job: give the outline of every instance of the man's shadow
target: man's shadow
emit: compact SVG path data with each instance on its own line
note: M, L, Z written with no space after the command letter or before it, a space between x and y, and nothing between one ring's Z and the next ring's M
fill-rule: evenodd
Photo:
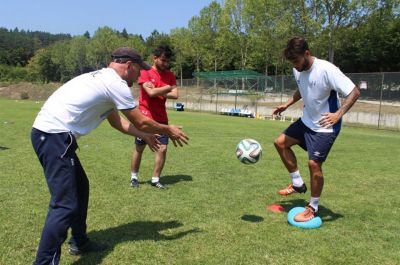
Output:
M166 176L162 176L160 177L160 181L162 184L171 185L175 184L182 181L192 181L192 176L186 175L168 175ZM149 180L145 182L142 183L146 183L150 184L151 182L151 180Z
M263 217L255 215L248 214L244 214L241 218L241 220L254 223L262 222L264 219Z
M320 216L323 221L326 222L334 221L337 219L345 217L342 214L336 213L329 209L319 204L318 209L318 216ZM289 212L292 208L297 207L303 207L308 203L303 199L297 199L293 200L281 202L277 202L279 204L284 208L285 212Z
M109 246L105 251L93 253L88 253L81 256L79 260L75 261L73 265L96 264L100 264L107 255L112 252L116 245L129 241L150 240L154 241L167 240L175 240L186 236L187 234L201 232L197 228L188 230L171 235L164 235L159 231L178 228L184 225L176 220L165 222L157 221L140 221L124 224L116 227L108 228L103 230L90 232L88 235L91 240L98 241L105 243Z
M186 175L166 175L168 176L163 176L160 178L162 183L169 185L175 184L182 181L192 181L192 176Z
M6 150L10 148L4 146L0 146L0 150Z

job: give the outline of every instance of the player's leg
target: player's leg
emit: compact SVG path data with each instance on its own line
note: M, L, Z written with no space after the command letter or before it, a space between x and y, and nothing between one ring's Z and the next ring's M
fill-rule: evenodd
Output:
M324 183L324 179L322 169L322 162L314 160L309 160L308 163L309 168L310 172L311 195L313 197L320 197L323 187Z
M309 204L306 208L306 210L296 215L294 218L295 221L300 222L308 221L318 215L318 208L320 196L321 196L324 184L324 177L322 167L323 162L326 160L332 146L337 136L336 134L332 133L305 133L305 138L307 146L309 158L308 164L310 172L311 197Z
M146 146L146 143L142 140L138 138L135 141L135 147L133 151L131 163L131 187L135 188L139 187L138 178L139 171L143 152Z
M166 187L160 183L160 179L161 173L164 167L166 159L167 151L167 145L163 144L161 144L159 150L156 151L154 165L153 171L153 175L151 181L152 185L154 186L162 189Z
M289 172L293 172L298 170L297 161L296 157L292 149L291 150L291 146L298 144L299 144L299 140L296 139L286 135L282 133L274 142L275 147L282 161Z
M296 193L305 193L307 189L301 176L298 168L297 161L296 157L291 147L294 145L299 145L304 148L304 140L303 136L305 128L300 119L289 126L274 142L275 147L279 154L281 159L288 171L292 181L287 187L279 191L278 190L278 194L286 196Z
M167 150L169 139L167 135L161 135L158 139L161 144L160 149L156 151L154 165L153 172L153 176L151 180L152 186L162 189L166 189L166 186L160 183L160 177L165 164L167 154Z

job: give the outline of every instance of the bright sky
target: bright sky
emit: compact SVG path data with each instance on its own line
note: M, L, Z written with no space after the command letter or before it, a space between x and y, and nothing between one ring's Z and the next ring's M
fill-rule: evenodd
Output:
M209 5L213 0L96 0L0 0L1 11L0 20L0 27L11 29L18 27L19 30L41 31L53 33L64 33L74 35L83 35L87 30L92 35L97 28L107 26L119 31L122 31L125 27L127 32L133 34L141 34L145 38L149 36L153 30L164 33L169 34L171 29L179 27L187 27L188 21L194 16L199 15L201 9Z

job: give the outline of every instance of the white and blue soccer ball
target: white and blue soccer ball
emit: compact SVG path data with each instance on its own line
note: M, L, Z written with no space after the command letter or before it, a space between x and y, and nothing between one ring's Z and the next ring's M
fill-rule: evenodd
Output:
M236 155L240 162L244 163L245 164L253 164L257 162L258 162L262 155L262 148L261 146L256 140L252 139L242 139L238 144L236 148Z

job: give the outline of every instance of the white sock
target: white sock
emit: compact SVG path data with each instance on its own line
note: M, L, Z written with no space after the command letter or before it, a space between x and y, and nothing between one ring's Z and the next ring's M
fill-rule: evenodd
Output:
M137 181L138 177L138 172L131 172L131 179L136 179Z
M152 183L156 183L159 182L159 177L157 177L153 176L151 180Z
M310 200L309 204L316 210L314 211L318 211L318 209L319 197L311 197Z
M289 174L292 180L292 184L297 187L301 187L304 183L304 182L299 172L299 170L296 171L291 173L289 173Z

